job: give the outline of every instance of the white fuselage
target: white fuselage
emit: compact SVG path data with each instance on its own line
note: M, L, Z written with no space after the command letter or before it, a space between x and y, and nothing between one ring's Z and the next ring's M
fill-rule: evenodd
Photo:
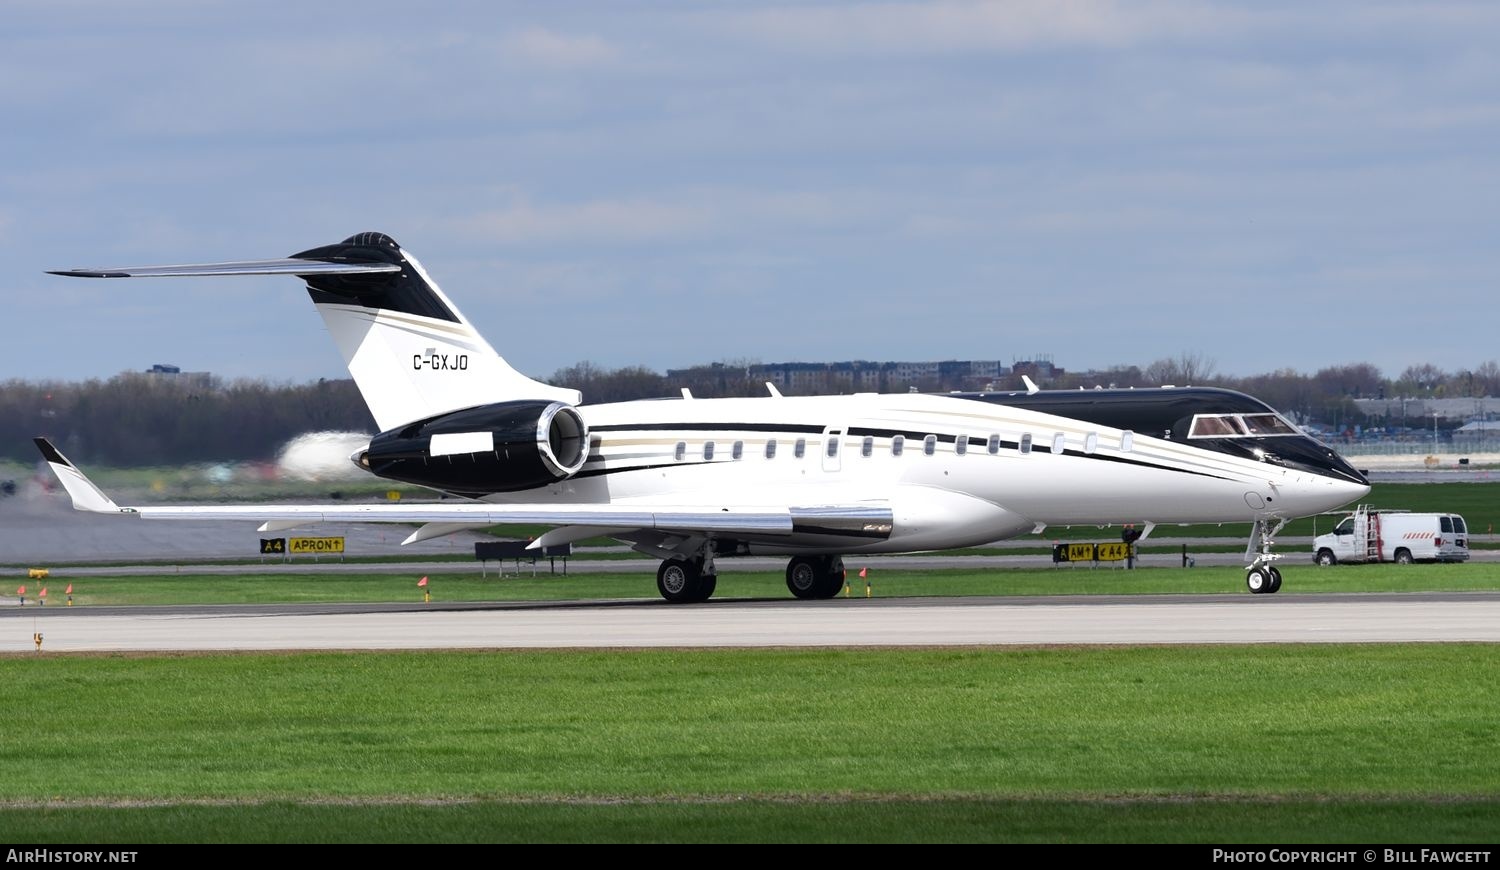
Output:
M1041 526L1134 523L1217 523L1300 516L1334 508L1367 493L1368 487L1305 471L1236 457L1185 443L1013 407L950 397L914 394L863 394L850 396L642 401L579 407L591 433L590 457L580 475L546 487L488 497L493 502L804 506L880 503L890 506L894 523L889 536L876 540L817 535L751 542L758 552L798 552L808 548L844 552L893 552L961 547L1019 535Z

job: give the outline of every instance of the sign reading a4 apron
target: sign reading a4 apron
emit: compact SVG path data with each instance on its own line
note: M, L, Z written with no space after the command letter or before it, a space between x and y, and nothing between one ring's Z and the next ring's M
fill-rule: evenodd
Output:
M343 554L345 549L345 537L293 537L288 539L288 552L294 555L299 554Z

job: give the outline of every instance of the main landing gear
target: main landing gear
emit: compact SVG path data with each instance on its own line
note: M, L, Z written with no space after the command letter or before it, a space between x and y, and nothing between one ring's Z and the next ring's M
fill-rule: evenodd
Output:
M711 548L706 546L697 558L675 557L661 561L657 573L657 586L662 598L671 603L699 603L709 600L716 588L716 572ZM841 556L797 556L789 561L786 571L786 584L792 594L799 599L827 599L835 597L845 584L845 568Z
M1255 522L1250 541L1246 553L1246 558L1254 557L1246 570L1246 586L1252 594L1271 594L1280 590L1282 583L1282 575L1273 563L1282 557L1272 552L1274 535L1286 524L1287 520L1283 519L1270 520L1262 519ZM1253 554L1259 541L1259 554Z

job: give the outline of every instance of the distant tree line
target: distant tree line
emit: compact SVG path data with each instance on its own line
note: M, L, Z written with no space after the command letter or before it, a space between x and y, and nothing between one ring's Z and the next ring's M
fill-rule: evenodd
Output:
M47 435L75 462L130 467L207 462L269 460L289 439L312 430L375 431L373 421L352 380L332 380L296 385L240 380L227 383L213 377L126 373L107 380L76 383L8 381L0 384L0 456L29 463L38 457L30 438Z
M375 425L352 380L328 380L304 384L280 384L243 380L225 382L213 376L127 373L108 379L77 383L12 381L0 383L0 457L29 463L37 458L30 439L37 434L50 436L76 462L131 467L206 462L270 460L289 439L306 432L325 430L376 432ZM1219 375L1212 360L1186 353L1144 366L1121 365L1084 373L1066 372L1040 385L1052 389L1208 385L1237 389L1260 398L1300 422L1323 422L1341 427L1368 423L1353 400L1360 398L1441 398L1500 396L1500 365L1492 360L1466 370L1446 371L1429 364L1408 367L1396 378L1386 378L1374 364L1358 363L1324 368L1311 375L1288 369L1245 377ZM767 395L764 379L751 376L749 363L738 360L683 370L671 378L640 366L608 369L586 361L558 370L547 382L580 390L588 404L677 396L685 387L697 398ZM935 379L914 386L927 393L972 388ZM989 385L998 390L1024 390L1020 375L1005 375Z

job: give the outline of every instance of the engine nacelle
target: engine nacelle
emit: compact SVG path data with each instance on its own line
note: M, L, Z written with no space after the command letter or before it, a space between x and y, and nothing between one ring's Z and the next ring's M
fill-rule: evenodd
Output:
M589 438L586 424L575 409L563 403L543 401L511 401L461 410L418 421L377 435L366 449L354 457L356 464L382 478L431 487L455 493L474 494L523 490L566 479L579 471L587 459Z

